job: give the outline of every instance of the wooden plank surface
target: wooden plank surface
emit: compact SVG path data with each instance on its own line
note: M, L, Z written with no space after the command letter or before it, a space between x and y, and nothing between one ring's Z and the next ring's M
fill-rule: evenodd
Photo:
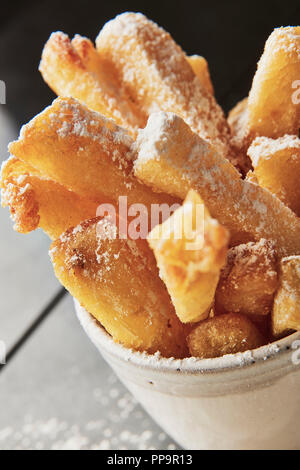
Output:
M176 449L175 444L148 416L119 381L84 332L79 323L75 314L71 298L67 296L25 345L22 350L0 373L0 401L8 406L1 407L0 420L0 449L127 449Z

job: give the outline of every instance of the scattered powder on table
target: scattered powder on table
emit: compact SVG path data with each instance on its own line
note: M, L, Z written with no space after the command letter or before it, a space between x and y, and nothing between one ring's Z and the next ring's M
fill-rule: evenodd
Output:
M136 450L165 449L172 450L177 448L165 433L157 431L157 436L153 430L153 425L150 419L140 407L131 394L123 390L114 374L110 374L107 379L110 389L106 392L99 388L93 389L92 394L95 404L95 413L99 418L76 424L54 417L46 419L36 419L31 415L24 416L22 424L18 426L7 426L0 430L0 448L18 450L41 450L45 449L56 450L121 450L132 449ZM101 407L105 408L104 418L101 418Z

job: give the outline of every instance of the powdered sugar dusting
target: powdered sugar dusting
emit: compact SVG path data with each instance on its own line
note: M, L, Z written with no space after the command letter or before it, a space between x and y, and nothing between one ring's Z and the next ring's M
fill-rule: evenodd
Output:
M221 154L229 156L229 129L223 113L212 95L205 90L197 76L195 75L182 50L173 40L170 35L140 13L123 13L107 23L101 31L96 41L97 47L101 55L109 62L113 63L122 76L123 81L127 84L134 99L148 115L159 110L172 111L179 115L202 137L208 140L219 150Z
M115 148L115 158L121 158L121 154L118 151L117 146L125 146L129 150L122 155L122 163L124 164L123 156L126 160L131 161L133 157L130 151L133 142L129 134L122 128L118 126L111 120L106 118L98 113L90 110L75 100L71 99L65 99L58 99L59 106L57 112L52 112L49 116L49 123L50 127L55 128L59 137L64 138L68 137L72 135L79 137L84 137L99 142L103 150L110 154L110 149L107 144L111 141ZM56 109L55 102L53 102L53 109Z
M300 29L297 33L297 28L289 26L291 27L284 27L276 28L269 38L267 42L268 45L273 52L274 55L281 51L292 56L298 56L298 60L300 60Z
M50 107L46 108L40 115L38 115L21 129L19 141L25 140L28 132L36 127L41 119L45 121L43 126L51 132L55 132L60 139L72 139L77 138L76 145L74 149L78 148L78 155L83 152L85 145L92 141L100 145L101 151L112 157L119 162L120 168L127 168L129 162L133 161L135 156L131 149L134 142L126 130L116 125L114 121L105 117L98 113L89 109L78 101L72 98L57 98ZM40 132L45 132L45 129L40 129Z
M285 135L285 136L275 139L264 137L257 137L252 143L248 150L248 155L250 156L254 169L258 166L261 159L263 160L273 158L276 153L282 151L290 149L300 150L300 140L297 136L289 135Z
M278 199L262 187L240 178L233 166L223 157L213 150L209 144L190 131L188 127L180 117L161 112L150 116L149 121L145 129L140 131L137 141L138 157L135 163L135 170L138 177L159 191L165 191L182 198L186 196L188 189L193 188L198 192L214 218L231 231L231 235L236 238L247 236L249 241L264 238L274 241L280 255L300 254L300 220ZM173 178L165 183L160 174L168 169Z

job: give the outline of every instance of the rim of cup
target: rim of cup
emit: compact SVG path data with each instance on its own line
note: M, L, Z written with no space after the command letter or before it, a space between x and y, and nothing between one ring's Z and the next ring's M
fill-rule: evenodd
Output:
M74 299L77 316L81 324L88 335L96 345L121 361L129 362L134 365L152 370L163 370L167 372L199 373L223 371L225 370L246 368L255 364L268 364L279 357L290 356L285 358L292 366L297 364L293 364L290 357L293 352L300 348L300 332L293 333L286 337L254 350L233 354L229 354L221 357L205 359L190 357L182 359L166 358L162 357L160 353L152 354L135 351L120 344L115 342L111 336L95 318L90 314ZM300 363L300 351L298 354Z

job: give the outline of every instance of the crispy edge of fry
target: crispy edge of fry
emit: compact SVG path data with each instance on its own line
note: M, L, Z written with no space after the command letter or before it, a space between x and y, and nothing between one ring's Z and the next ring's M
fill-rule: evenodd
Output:
M287 135L275 139L264 137L257 137L248 149L248 154L251 158L254 169L254 175L257 179L259 185L267 189L274 194L293 211L300 217L300 189L299 185L300 165L300 139L296 136Z
M279 257L295 254L300 254L300 221L292 211L268 191L258 185L241 179L238 173L230 162L213 150L208 143L192 132L188 126L180 117L170 113L159 112L151 115L145 129L139 131L137 142L138 156L134 163L135 173L139 179L156 190L165 192L184 199L190 188L198 192L211 214L215 218L231 232L231 245L260 240L263 237L274 242Z
M96 49L92 41L77 34L72 40L71 44L78 54L87 70L95 76L100 84L105 84L105 86L109 88L111 94L117 101L117 106L123 120L123 126L128 127L127 120L131 123L129 127L138 128L136 127L142 128L146 125L147 117L135 103L130 98L128 91L124 85L118 81L112 70L109 68L109 64L102 60L101 56Z
M215 292L219 279L221 268L225 265L229 235L228 231L215 220L211 218L200 197L195 191L190 190L182 206L174 212L174 214L161 225L156 226L148 236L149 245L153 249L162 278L166 285L179 318L184 323L201 321L207 317L214 299Z
M210 94L214 95L214 88L211 79L208 63L206 59L202 56L196 55L197 54L190 56L186 57L193 70L195 74L199 79L201 83L206 89Z
M278 286L277 265L277 258L273 243L262 238L260 241L255 243L251 242L233 247L228 251L227 264L221 272L220 280L216 291L215 302L216 311L224 313L226 312L246 314L255 317L268 315L271 311L273 303L273 297Z
M142 351L146 351L151 354L160 351L165 357L185 357L187 353L184 328L177 318L165 286L159 277L154 257L145 240L126 240L115 237L117 227L104 219L96 218L82 223L74 229L70 229L51 245L50 254L57 277L70 292L104 327L113 337L115 341L120 342L127 347Z
M199 323L193 331L188 335L187 340L189 349L191 356L206 358L220 357L227 354L233 354L253 349L262 346L265 342L262 334L252 322L244 315L233 313L228 313L221 315L215 316Z
M117 124L124 126L135 137L137 128L141 123L137 117L133 113L132 109L123 99L121 111L117 98L114 94L114 90L117 86L113 87L112 83L114 80L112 76L107 77L105 73L96 75L88 70L67 35L61 32L51 33L51 35L44 47L39 68L44 80L57 95L66 96L71 96L85 103L89 108L115 120ZM126 106L127 112L123 112Z
M1 164L1 178L0 182L1 192L1 203L2 207L9 207L12 221L14 221L14 230L24 234L28 233L38 228L40 222L39 207L34 190L31 184L29 183L27 175L19 174L18 176L14 174L12 176L11 166L13 165L13 161L17 161L17 159L10 159Z
M275 138L282 136L286 134L297 135L300 127L300 107L298 103L293 103L292 96L296 90L292 88L295 81L299 80L299 71L300 63L299 59L300 39L300 26L296 27L283 27L274 29L274 30L266 41L264 51L259 62L249 95L248 104L249 113L248 120L249 132L251 136L251 140L258 136L265 136Z
M85 199L70 191L61 185L51 180L44 178L37 170L13 157L12 157L2 164L0 186L3 206L9 206L12 218L15 222L14 229L21 233L27 233L38 228L42 228L49 236L54 241L57 237L71 226L76 225L81 221L95 216L98 204L92 201Z

